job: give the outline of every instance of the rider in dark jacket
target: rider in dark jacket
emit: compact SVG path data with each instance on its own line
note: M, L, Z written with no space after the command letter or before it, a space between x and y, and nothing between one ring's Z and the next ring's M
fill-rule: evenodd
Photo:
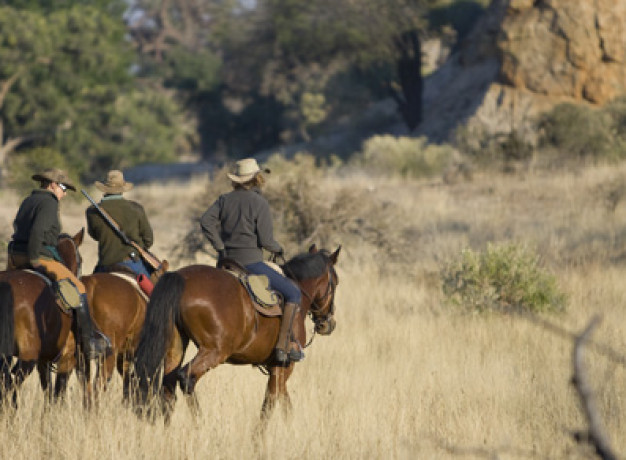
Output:
M280 332L275 351L275 359L282 364L303 359L304 355L299 345L291 342L293 321L300 308L301 294L299 288L290 280L283 276L263 262L263 249L278 255L282 256L283 250L273 237L273 227L269 203L261 194L260 188L264 183L262 172L270 173L268 169L261 170L255 159L250 158L237 161L234 173L228 174L234 190L219 197L207 210L201 218L201 229L219 255L220 259L226 258L233 259L252 273L266 275L269 279L271 288L281 293L285 300Z
M76 190L64 171L57 169L48 169L31 177L40 183L40 188L33 191L21 204L13 224L14 232L8 248L8 256L7 269L33 268L44 273L52 280L56 282L57 296L61 295L62 286L68 286L72 295L64 295L65 303L74 313L81 334L82 348L92 358L102 355L110 345L105 336L100 333L96 334L89 312L85 287L81 281L63 264L56 246L61 230L59 214L59 201L65 197L67 190Z

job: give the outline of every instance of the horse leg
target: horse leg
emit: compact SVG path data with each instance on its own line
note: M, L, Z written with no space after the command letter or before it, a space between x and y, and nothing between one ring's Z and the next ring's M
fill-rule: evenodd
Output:
M16 409L17 407L17 393L24 381L32 372L36 365L36 361L32 360L25 361L25 360L18 359L11 371L13 375L12 403Z
M194 416L199 416L200 407L195 392L195 387L199 379L207 372L211 369L224 362L227 356L215 347L208 348L200 347L195 357L186 365L178 371L178 380L189 407Z
M192 394L198 381L203 375L211 369L224 362L227 357L215 348L207 349L209 348L200 347L195 357L178 372L180 387L184 394Z
M54 389L54 394L53 398L55 402L60 400L64 398L67 391L67 387L70 375L70 372L57 372Z
M53 402L52 383L52 368L50 362L37 362L37 369L39 376L40 384L45 396L46 400L49 404Z
M11 357L4 356L0 358L0 411L4 406L6 401L7 403L9 393L13 390L13 381L11 373Z
M111 378L113 374L115 368L116 358L116 354L114 349L114 353L110 354L103 360L99 360L98 362L96 374L94 381L94 397L97 401L100 392L106 391L107 385Z
M293 362L289 367L272 367L269 369L270 373L261 412L261 419L266 422L270 417L277 403L280 402L287 413L291 412L291 401L287 390L286 383L294 368Z

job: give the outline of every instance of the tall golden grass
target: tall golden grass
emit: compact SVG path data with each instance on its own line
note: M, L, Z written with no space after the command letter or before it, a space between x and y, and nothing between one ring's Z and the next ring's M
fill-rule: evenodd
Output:
M0 414L0 444L3 458L22 459L44 458L167 459L243 458L590 458L591 450L574 442L573 433L587 426L571 381L573 340L518 316L465 316L450 309L440 294L437 273L443 263L467 245L478 249L490 241L525 241L535 246L570 298L566 313L543 318L574 334L580 332L595 313L604 317L592 340L620 353L626 350L626 267L623 258L626 241L626 210L622 204L609 211L603 204L604 185L620 179L626 171L625 167L600 167L571 172L537 173L520 176L484 175L469 183L448 186L437 182L370 179L359 175L327 178L322 187L331 190L340 186L369 190L375 198L392 202L395 210L389 218L398 219L406 238L400 242L413 257L411 261L392 261L373 246L344 237L338 266L337 329L330 337L316 337L288 383L293 404L291 415L278 410L262 433L257 428L266 379L255 367L220 366L203 377L196 387L202 413L195 420L180 395L170 426L138 420L121 402L121 381L117 375L96 409L83 410L79 385L73 379L66 403L49 407L44 402L35 375L28 379L20 395L20 410ZM162 257L189 228L186 205L205 188L202 180L187 184L138 187L128 197L142 201L151 214L157 240L156 253ZM616 452L625 452L626 373L623 366L591 347L584 352L601 414ZM65 203L62 212L66 230L71 233L83 224L84 204ZM89 238L82 247L86 272L95 265L95 245ZM6 199L6 208L18 201Z

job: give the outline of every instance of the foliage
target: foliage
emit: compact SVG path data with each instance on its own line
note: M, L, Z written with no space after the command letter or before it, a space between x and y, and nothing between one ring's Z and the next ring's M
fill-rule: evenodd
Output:
M485 0L480 1L476 0L462 0L460 1L454 1L441 4L431 5L428 15L429 23L429 28L437 30L449 24L456 32L456 35L459 40L464 38L469 32L488 4Z
M144 161L165 161L174 159L177 147L184 135L179 108L167 94L148 88L138 89L129 71L132 61L132 49L125 36L124 26L121 19L116 19L91 6L74 6L70 8L55 10L44 16L41 12L0 8L0 58L3 63L0 73L0 80L15 80L2 106L1 119L6 139L22 139L20 146L22 150L39 146L52 148L64 154L69 171L80 171L83 181L101 175L105 168L128 166Z
M565 294L559 291L555 277L540 266L539 257L526 247L514 244L496 245L489 244L484 252L476 252L470 249L463 250L458 259L447 264L441 271L443 291L449 302L470 312L496 311L501 312L557 312L565 310L566 298Z
M455 144L458 149L470 158L476 163L484 167L492 167L495 165L506 169L508 164L512 162L525 161L530 160L535 152L535 147L531 142L527 141L525 136L521 133L515 130L508 133L490 133L479 125L461 125L456 129L455 136Z
M364 143L363 150L355 159L358 164L372 173L385 175L415 178L426 177L442 174L444 170L450 163L453 157L453 149L448 145L440 145L428 144L425 137L414 138L406 137L397 137L389 135L373 136Z
M614 138L614 120L610 113L602 110L590 108L585 106L569 104L559 104L541 118L539 126L542 133L540 145L543 148L552 148L566 158L580 158L614 160L626 154L626 152L617 150Z

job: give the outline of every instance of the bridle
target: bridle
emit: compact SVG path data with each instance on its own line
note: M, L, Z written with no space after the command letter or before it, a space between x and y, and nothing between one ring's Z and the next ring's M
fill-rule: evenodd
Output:
M335 310L335 304L334 300L336 287L338 283L337 275L332 264L328 263L328 279L324 293L320 296L314 297L301 288L301 292L310 302L310 306L308 314L315 325L311 338L305 346L305 348L311 343L316 332L320 333L323 335L329 335L335 328L334 316ZM324 307L330 302L328 309L325 311Z

